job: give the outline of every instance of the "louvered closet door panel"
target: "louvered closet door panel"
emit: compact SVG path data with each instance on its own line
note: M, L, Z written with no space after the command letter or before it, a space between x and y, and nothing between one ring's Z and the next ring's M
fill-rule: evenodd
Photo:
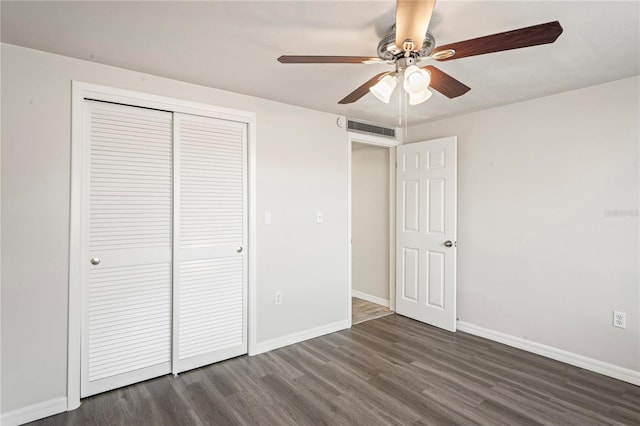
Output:
M89 173L84 177L86 206L84 247L86 272L84 293L81 392L83 397L170 372L171 363L172 243L172 113L92 101L85 101L84 137L88 150L85 155Z
M247 207L246 176L246 124L194 116L174 114L175 160L179 168L176 198L180 201L174 206L176 218L174 260L174 373L183 371L247 353L246 318L247 283L246 240Z

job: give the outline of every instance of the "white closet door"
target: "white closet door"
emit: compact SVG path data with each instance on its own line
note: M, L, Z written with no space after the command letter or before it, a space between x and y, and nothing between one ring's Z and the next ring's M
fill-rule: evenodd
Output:
M83 176L83 271L83 311L81 393L83 397L126 385L170 372L171 353L172 241L172 113L86 100L83 129L85 142L84 158L87 174Z
M173 372L177 373L246 353L247 349L246 322L247 302L247 258L246 254L247 228L247 193L246 170L247 125L242 123L175 113L174 118L174 160L176 170L174 215L176 219L174 229L174 323Z

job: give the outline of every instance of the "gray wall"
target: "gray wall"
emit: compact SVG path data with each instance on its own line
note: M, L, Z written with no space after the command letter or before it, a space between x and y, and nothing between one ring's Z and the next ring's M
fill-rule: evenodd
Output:
M372 145L354 143L352 153L352 289L388 301L389 297L389 149Z
M336 116L292 106L28 49L2 44L2 267L2 384L2 413L66 395L70 166L71 81L76 80L257 112L257 318L259 343L333 323L347 320L347 142L345 130L337 127ZM272 212L273 224L267 227L261 220L265 210ZM274 305L274 291L283 292L283 305ZM324 211L324 225L315 224L316 210Z
M439 121L410 129L409 137L412 142L456 134L458 141L458 313L462 321L640 372L639 203L640 77L610 83ZM627 312L627 329L612 328L613 309Z

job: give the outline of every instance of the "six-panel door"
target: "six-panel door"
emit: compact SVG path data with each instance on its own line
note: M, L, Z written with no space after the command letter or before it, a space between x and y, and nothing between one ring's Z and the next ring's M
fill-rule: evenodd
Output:
M456 290L455 286L456 240L456 137L397 146L397 174L396 249L396 310L399 314L452 331L456 329Z

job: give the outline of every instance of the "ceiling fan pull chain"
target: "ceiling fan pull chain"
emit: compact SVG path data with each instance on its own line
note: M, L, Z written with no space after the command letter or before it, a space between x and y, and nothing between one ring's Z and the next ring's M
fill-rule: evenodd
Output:
M404 129L403 141L407 141L408 129L408 95L405 91L402 96L403 103L404 107L404 122L403 131Z
M402 109L403 103L403 91L399 90L398 93L398 126L402 126L402 113L403 107Z

